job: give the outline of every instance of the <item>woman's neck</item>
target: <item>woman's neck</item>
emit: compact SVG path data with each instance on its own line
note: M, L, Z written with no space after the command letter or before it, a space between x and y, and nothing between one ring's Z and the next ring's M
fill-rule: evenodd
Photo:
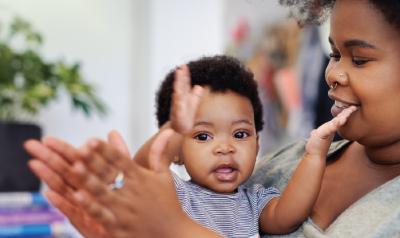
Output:
M354 142L353 145L356 150L360 150L361 153L364 154L364 160L367 166L374 170L379 171L385 172L388 176L393 177L400 175L400 142L397 142L390 145L375 147L367 147L356 142Z

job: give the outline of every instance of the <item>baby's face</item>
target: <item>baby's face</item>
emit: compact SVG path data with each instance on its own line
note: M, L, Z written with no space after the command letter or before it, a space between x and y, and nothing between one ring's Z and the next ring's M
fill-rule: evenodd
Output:
M210 190L221 193L231 193L251 175L254 167L258 150L258 140L255 128L253 108L249 99L233 92L229 91L224 93L218 92L216 93L212 92L206 87L197 112L193 130L184 137L181 154L186 168L192 179L196 183Z

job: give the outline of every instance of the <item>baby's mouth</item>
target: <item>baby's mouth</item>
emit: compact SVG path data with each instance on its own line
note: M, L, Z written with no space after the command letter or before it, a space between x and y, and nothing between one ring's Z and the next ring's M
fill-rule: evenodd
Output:
M231 166L229 166L224 165L218 167L213 171L217 179L218 180L222 182L230 182L234 181L237 178L238 172L239 171Z

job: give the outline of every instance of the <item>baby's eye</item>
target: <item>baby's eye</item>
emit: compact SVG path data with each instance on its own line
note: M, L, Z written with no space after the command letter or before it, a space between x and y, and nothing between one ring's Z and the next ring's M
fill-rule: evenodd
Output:
M239 131L235 133L234 134L234 138L239 139L247 138L247 137L251 135L247 132L245 131Z
M196 135L195 134L194 139L201 141L207 141L212 139L212 137L206 133L200 133Z

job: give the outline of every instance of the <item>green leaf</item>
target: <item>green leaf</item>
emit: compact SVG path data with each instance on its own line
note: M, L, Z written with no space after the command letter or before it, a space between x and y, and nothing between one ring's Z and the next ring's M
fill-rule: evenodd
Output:
M42 108L46 107L49 103L54 101L61 90L65 91L70 99L72 107L82 112L87 116L91 116L94 112L103 117L107 113L107 109L104 103L96 95L96 91L94 86L84 80L81 73L81 67L79 63L75 63L69 64L61 60L51 61L46 61L37 48L43 43L43 39L40 33L35 30L29 22L19 17L15 17L9 26L6 40L0 38L0 120L9 118L16 119L21 118L28 114L31 115L37 115ZM18 39L23 41L26 47L21 50L13 47L13 41Z

